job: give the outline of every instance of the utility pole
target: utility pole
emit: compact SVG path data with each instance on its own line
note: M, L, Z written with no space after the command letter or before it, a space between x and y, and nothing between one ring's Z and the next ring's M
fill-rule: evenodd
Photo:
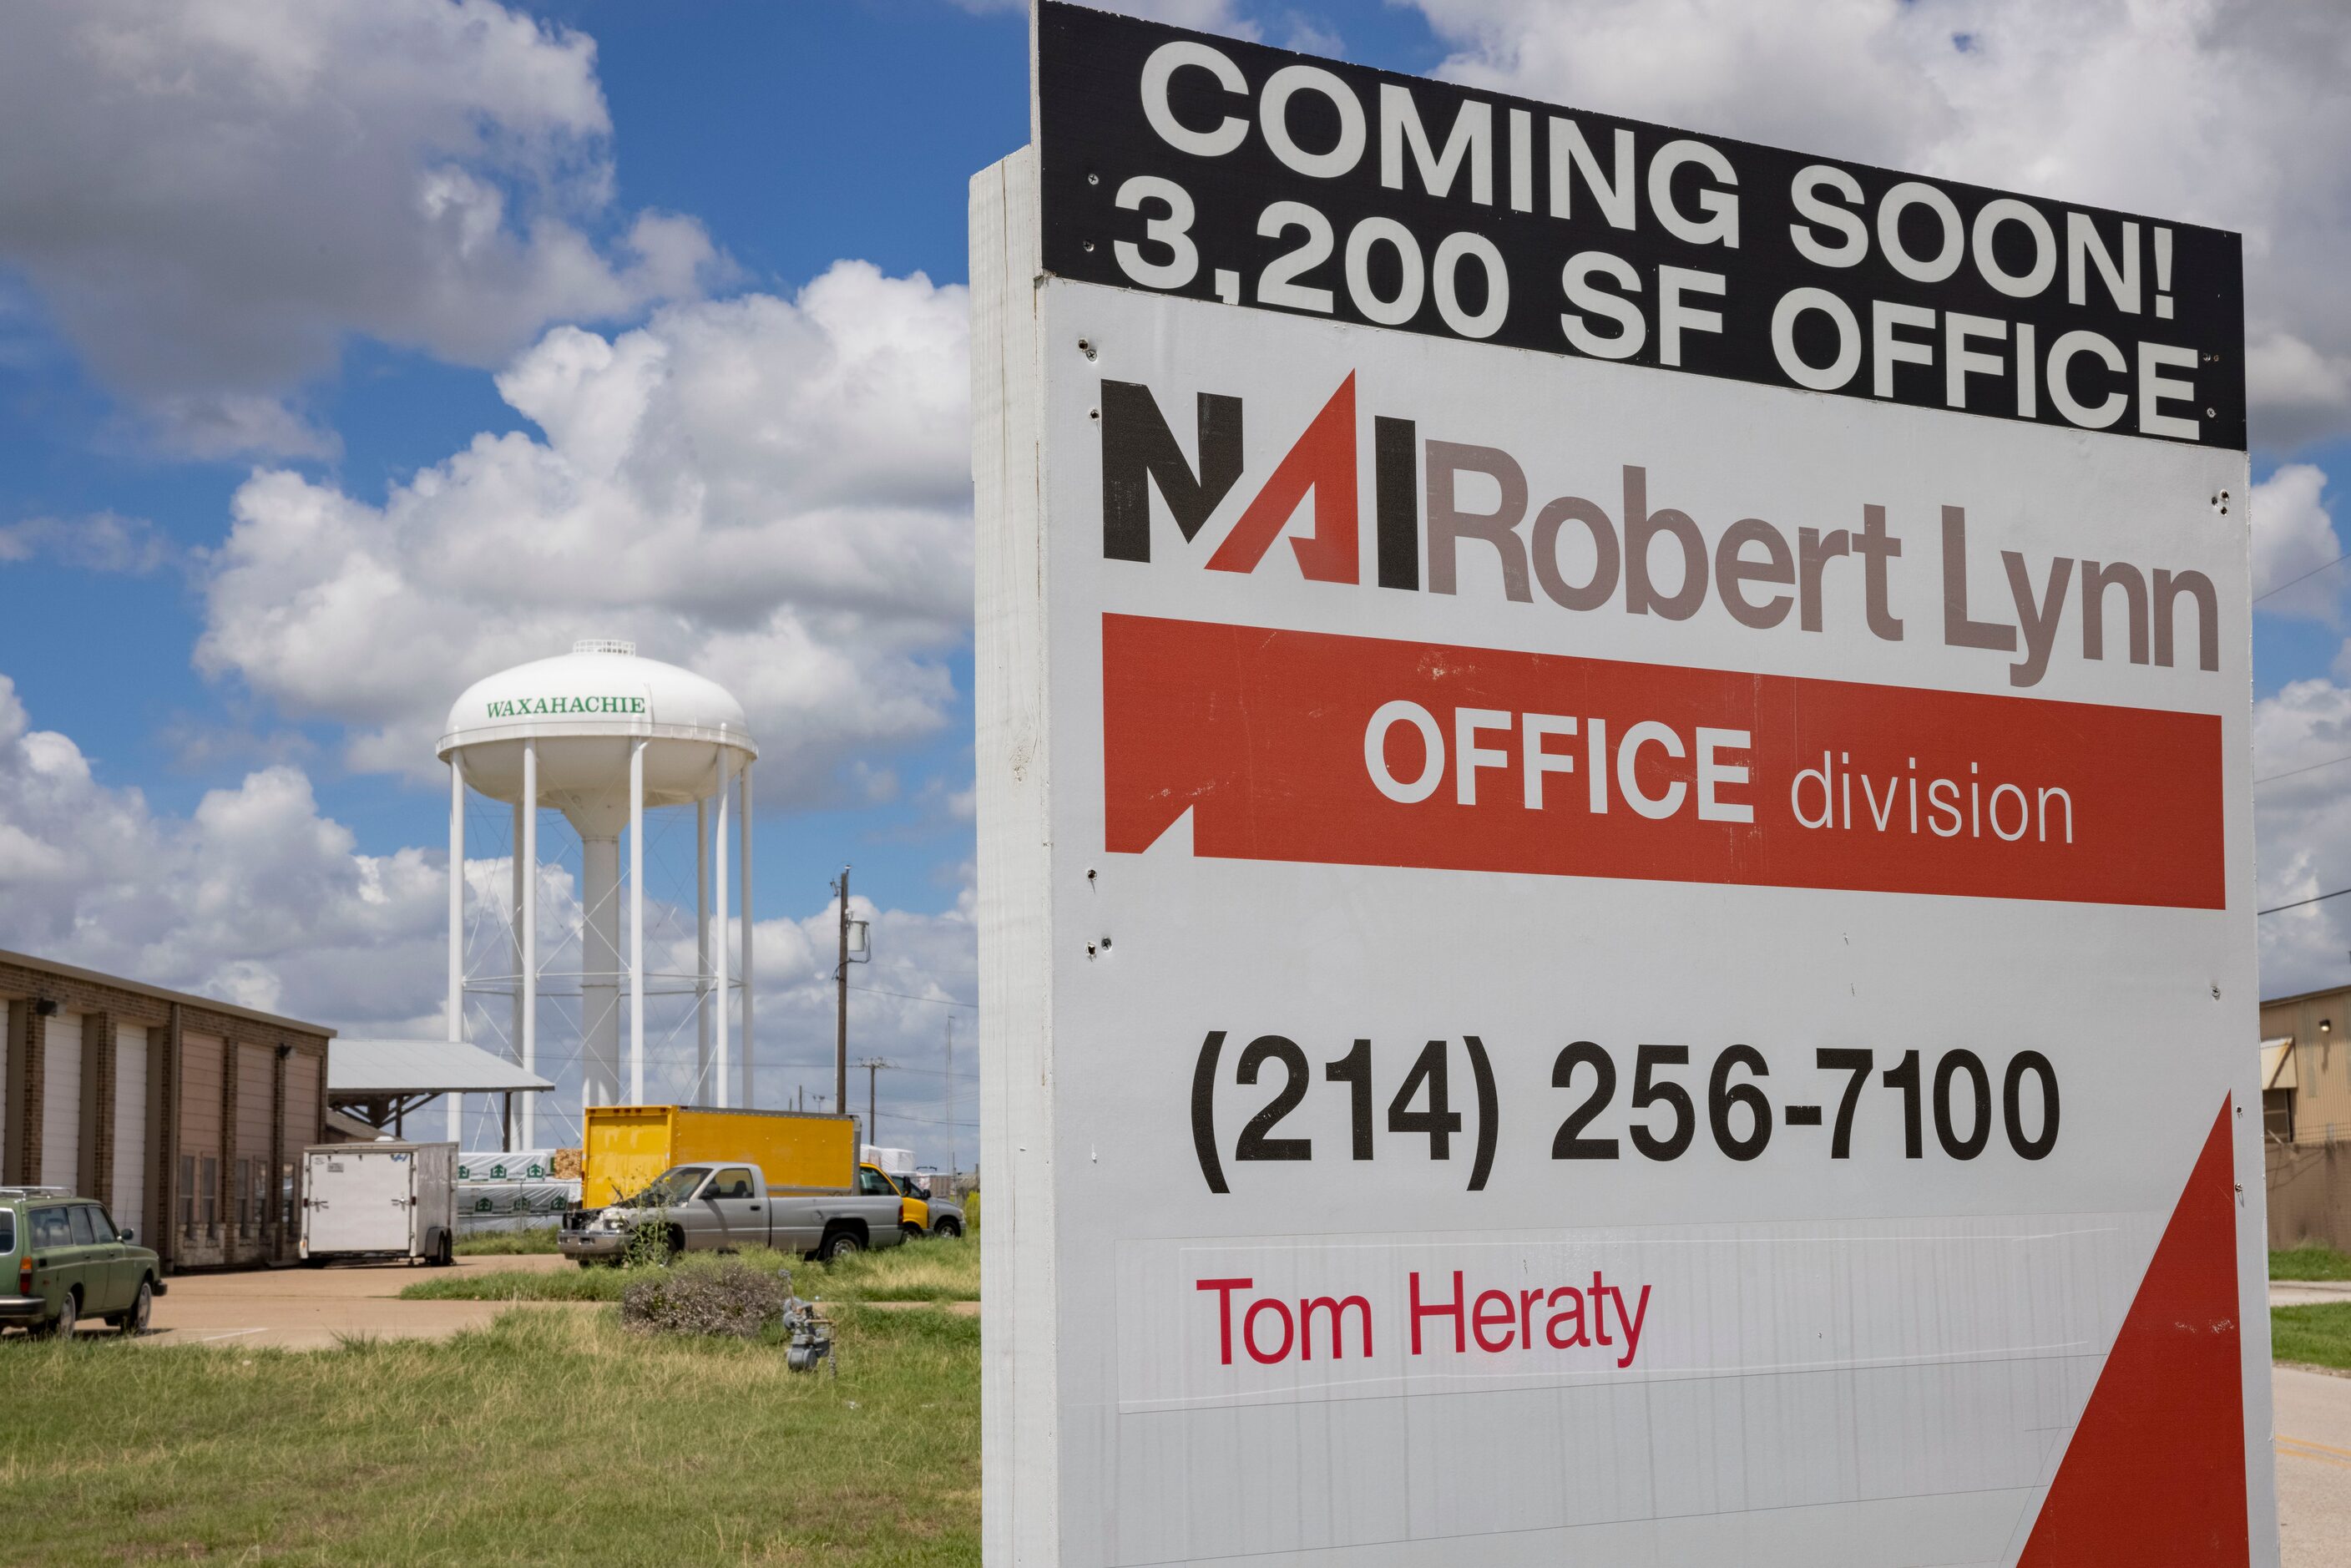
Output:
M846 1108L848 1057L848 987L850 915L849 910L850 866L846 862L835 886L839 909L837 983L836 1059L836 1108Z
M954 1067L954 1013L947 1013L946 1033L946 1120L951 1179L960 1174L955 1157L956 1112L955 1099L956 1088Z
M872 1142L877 1135L875 1127L876 1109L876 1076L879 1070L893 1068L897 1065L880 1058L867 1058L856 1064L869 1072L869 1109L866 1125L866 1140Z

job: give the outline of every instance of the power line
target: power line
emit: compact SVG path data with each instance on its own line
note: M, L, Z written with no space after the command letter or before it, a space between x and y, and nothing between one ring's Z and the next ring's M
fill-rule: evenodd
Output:
M2257 910L2257 917L2304 906L2351 894L2351 887L2265 909Z
M2334 766L2351 760L2351 754L2346 754L2326 760L2259 778L2253 780L2255 787L2273 781Z
M917 1116L895 1111L889 1113L893 1120L913 1122L931 1125L951 1125L962 1127L975 1127L979 1124L975 1121L957 1119L951 1122L946 1119Z
M956 999L920 996L876 988L861 986L850 986L848 989L872 994L973 1010L977 1011L977 1004Z
M2254 597L2251 602L2257 603L2346 561L2351 559L2351 550L2330 560Z

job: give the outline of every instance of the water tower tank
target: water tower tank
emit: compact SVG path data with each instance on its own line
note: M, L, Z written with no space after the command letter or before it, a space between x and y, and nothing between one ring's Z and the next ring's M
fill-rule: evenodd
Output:
M717 945L710 942L707 911L702 912L698 989L715 984L719 1047L716 1101L726 1103L726 817L728 785L741 783L740 838L745 909L747 916L750 822L748 777L757 752L740 704L719 684L675 665L637 656L631 643L594 639L576 643L569 653L522 664L474 683L455 703L436 753L452 768L451 1031L458 1039L463 1030L463 800L465 788L517 807L517 1032L525 1066L534 1066L538 981L536 894L537 807L560 810L582 841L582 949L580 964L583 1103L619 1100L618 1051L622 979L630 981L631 1099L643 1096L642 810L716 801L717 808ZM631 830L629 946L621 944L620 840ZM750 921L743 926L744 1062L748 1081Z

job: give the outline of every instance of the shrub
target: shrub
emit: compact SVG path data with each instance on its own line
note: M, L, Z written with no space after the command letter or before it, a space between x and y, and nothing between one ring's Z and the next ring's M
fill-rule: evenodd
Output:
M638 1333L756 1338L781 1318L787 1296L781 1279L736 1260L712 1266L673 1269L628 1284L621 1295L620 1309L622 1324Z

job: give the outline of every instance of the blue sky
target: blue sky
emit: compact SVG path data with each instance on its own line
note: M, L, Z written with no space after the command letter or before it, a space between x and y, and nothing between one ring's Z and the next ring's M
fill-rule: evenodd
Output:
M789 292L843 256L951 284L966 279L965 185L971 173L1027 141L1026 22L1010 11L978 15L939 0L649 7L623 0L529 5L529 12L596 39L598 77L611 110L620 210L651 207L698 216L737 267L737 287ZM101 575L37 560L9 568L11 614L0 619L0 663L39 722L66 724L107 780L139 785L160 809L181 810L298 736L317 748L308 768L321 804L375 853L436 840L446 805L430 787L333 768L334 725L284 722L232 681L204 679L189 664L201 617L179 572ZM112 512L150 520L184 549L215 544L250 459L178 461L123 431L119 410L19 282L0 324L0 522ZM341 452L295 465L369 499L483 433L527 429L482 371L353 336L337 370L303 389ZM759 886L796 908L849 859L859 892L911 909L951 904L968 834L928 822L916 804L799 812L759 837ZM1350 57L1400 69L1426 70L1443 52L1417 13L1364 5L1320 8L1312 22L1343 39ZM948 660L959 700L948 734L896 759L909 779L967 776L969 660L962 653ZM208 732L210 756L190 756L189 732Z
M1001 0L830 0L650 6L634 0L322 0L275 13L234 0L191 0L110 54L90 44L124 0L12 9L0 72L0 941L369 1029L433 1026L445 801L429 758L437 716L468 679L580 635L636 636L647 653L737 670L766 747L757 911L783 967L767 1018L811 1055L828 1021L810 957L839 862L887 920L883 952L929 1000L871 1020L914 1062L970 990L968 503L961 407L966 180L1027 138L1026 16ZM2088 6L2069 21L1988 0L1920 0L1823 10L1794 0L1699 0L1671 9L1604 0L1129 0L1162 17L1666 122L2241 229L2248 237L2259 591L2343 553L2330 510L2351 467L2350 108L2306 35L2250 6ZM2351 768L2312 767L2351 752L2350 566L2266 600L2255 620L2257 775L2311 768L2260 795L2263 900L2351 885ZM611 555L614 576L511 597L448 566L474 538L494 552L574 528ZM2346 902L2262 927L2271 989L2345 977ZM683 542L675 577L622 547L664 528Z

